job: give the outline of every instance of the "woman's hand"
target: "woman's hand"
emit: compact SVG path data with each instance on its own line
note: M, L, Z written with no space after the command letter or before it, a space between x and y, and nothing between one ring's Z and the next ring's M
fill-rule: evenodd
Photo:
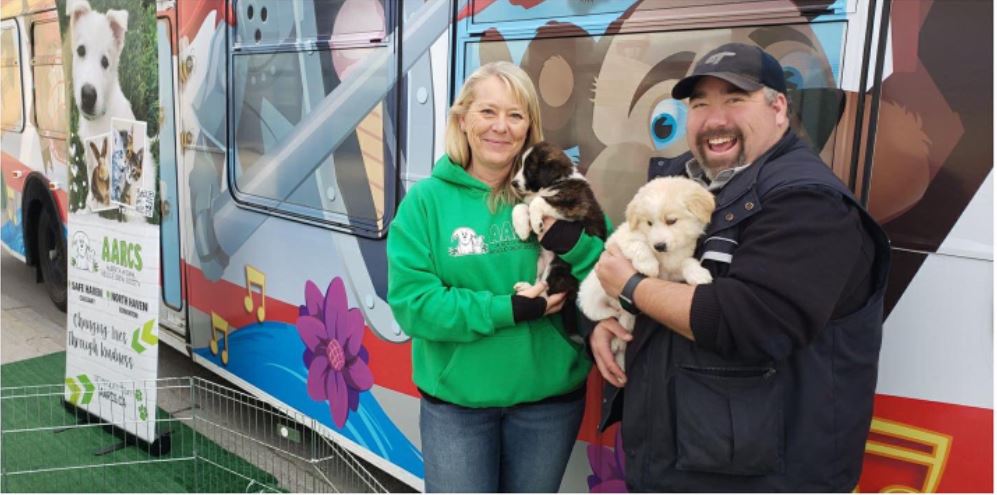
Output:
M546 283L541 281L526 289L520 290L515 294L525 297L532 298L541 297L545 299L546 303L546 309L544 314L548 315L559 312L563 307L567 293L562 293L550 295L544 295L548 287Z
M549 231L551 227L557 220L553 217L549 216L545 216L543 219L543 230L538 236L538 241L543 239L544 235Z

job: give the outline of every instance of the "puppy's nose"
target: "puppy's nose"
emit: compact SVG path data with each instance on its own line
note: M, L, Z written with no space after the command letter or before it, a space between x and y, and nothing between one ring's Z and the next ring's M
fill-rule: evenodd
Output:
M96 91L93 85L87 84L81 88L81 102L83 110L88 113L93 113L95 107L97 96Z
M659 243L654 244L654 249L659 252L666 252L667 250L667 244L663 242Z

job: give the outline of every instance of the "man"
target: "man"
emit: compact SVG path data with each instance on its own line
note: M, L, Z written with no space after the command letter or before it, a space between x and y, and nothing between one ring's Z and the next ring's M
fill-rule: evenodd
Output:
M715 279L712 284L695 286L642 277L618 251L606 251L595 268L605 291L639 316L631 338L614 319L598 322L588 339L600 373L613 386L604 401L602 427L621 419L627 483L633 491L851 491L857 484L872 411L882 327L882 305L890 251L885 235L819 157L789 129L786 83L778 61L758 47L732 42L707 53L672 90L673 99L688 99L687 140L691 152L672 160L651 159L650 177L684 175L704 183L716 196L717 207L697 254ZM608 344L614 334L628 341L625 373L615 364Z

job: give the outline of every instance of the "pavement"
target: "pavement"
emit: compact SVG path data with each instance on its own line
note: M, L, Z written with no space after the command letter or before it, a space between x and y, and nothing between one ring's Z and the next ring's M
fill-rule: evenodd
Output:
M0 258L0 363L4 364L65 350L66 341L65 326L65 315L50 300L42 284L35 283L34 270L4 251Z

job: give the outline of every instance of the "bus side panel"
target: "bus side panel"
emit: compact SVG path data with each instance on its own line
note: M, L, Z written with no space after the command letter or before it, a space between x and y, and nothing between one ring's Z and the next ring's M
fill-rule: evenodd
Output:
M894 245L880 373L876 417L885 421L874 423L860 490L881 491L889 487L908 487L917 491L986 492L993 491L993 125L992 4L988 2L915 0L891 4L892 64L884 75L877 127L869 210L884 225ZM951 46L973 47L962 54L952 52Z
M180 83L181 199L187 216L182 225L194 358L262 397L318 420L322 431L413 486L421 488L417 392L411 382L410 347L386 308L383 231L389 221L395 177L409 183L429 173L427 141L441 151L446 99L473 68L496 59L519 63L538 85L547 138L564 147L588 177L617 224L628 199L644 179L649 158L684 152L684 104L670 99L669 90L702 52L729 39L764 45L788 68L798 131L844 179L857 164L851 162L856 90L845 69L860 65L862 23L852 21L869 8L866 1L766 2L773 17L732 26L731 18L749 19L758 2L698 1L672 10L669 1L541 2L515 7L502 2L457 2L455 66L448 72L445 29L426 37L433 47L406 42L417 63L402 62L405 79L383 70L382 38L357 34L364 26L383 27L397 11L386 2L370 11L327 10L309 2L294 15L272 2L256 2L253 16L241 3L178 1L179 65L192 61L190 75ZM932 295L922 296L911 283L912 304L897 303L887 325L903 326L884 340L882 382L861 490L897 487L985 490L992 468L981 443L992 445L992 397L979 394L992 372L992 360L972 353L958 377L945 378L971 399L945 395L918 380L894 357L939 348L940 343L906 337L925 327L924 309L948 303ZM617 429L595 434L601 380L593 374L589 381L589 408L562 486L567 491L624 490ZM346 335L362 334L362 346L344 362L356 364L347 387L343 368L331 365L337 329L331 329L324 314L332 309L352 323L363 313L363 329L343 323ZM958 272L975 288L985 283L973 270L949 266L930 272L908 269L936 287ZM973 339L993 334L989 323L974 316L958 321ZM285 43L328 33L334 47ZM404 2L416 20L440 3ZM940 232L938 252L955 252L940 239L952 239L951 229L957 213ZM966 312L979 316L987 306L984 302L961 297ZM912 441L931 448L927 457L902 449ZM429 105L435 128L428 134L420 116ZM915 121L928 122L935 109L918 109ZM910 265L898 254L894 277ZM403 163L408 151L421 158L418 163ZM885 182L874 178L874 199ZM912 389L891 388L890 383L907 383ZM269 21L261 20L262 6L268 7ZM974 469L980 476L957 476ZM322 321L321 331L308 318ZM373 376L369 388L364 368ZM286 47L278 53L266 45Z
M387 283L384 233L396 204L395 189L405 142L403 116L425 109L409 110L408 94L398 95L397 46L387 32L399 15L397 2L303 2L261 1L229 4L220 0L211 2L178 1L180 100L179 128L181 201L187 211L182 227L190 342L194 359L257 395L316 420L316 429L415 488L421 488L422 460L418 445L418 396L411 382L410 349L384 300ZM424 85L418 105L433 104L429 117L439 111L427 46L407 69ZM419 39L431 44L445 35L446 3L414 4L413 17L442 12L443 28ZM435 141L432 127L424 137L426 145ZM433 61L445 74L446 60Z
M24 194L29 176L37 176L46 188L54 186L48 193L60 216L60 220L65 223L68 204L67 184L68 172L65 134L65 89L62 70L61 37L54 11L38 11L42 7L50 8L55 6L34 5L30 10L35 13L6 19L2 22L4 106L4 125L0 133L0 166L2 173L3 218L0 222L0 239L5 250L22 260L27 256L24 234ZM8 122L11 113L6 104L20 105L20 120Z

